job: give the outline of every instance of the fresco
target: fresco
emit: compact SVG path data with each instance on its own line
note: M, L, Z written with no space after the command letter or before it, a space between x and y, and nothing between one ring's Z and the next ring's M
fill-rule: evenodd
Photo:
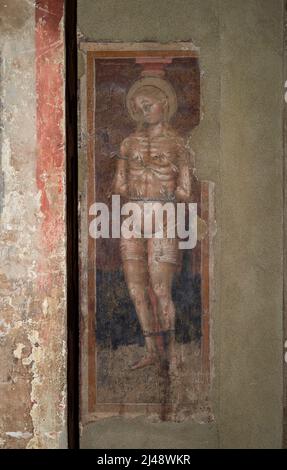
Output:
M106 204L109 209L109 227L111 232L114 221L113 198L120 195L120 205L136 203L142 212L139 221L143 221L144 207L148 202L153 206L150 215L150 233L145 232L141 223L129 239L124 236L89 238L88 257L89 261L87 314L89 318L88 363L89 411L96 416L119 414L146 414L162 419L178 419L197 414L209 420L211 415L208 396L210 380L210 330L209 326L210 268L210 223L212 200L212 189L209 183L198 181L195 174L195 159L191 141L192 129L200 124L200 72L197 52L170 51L160 52L141 51L130 53L89 54L88 63L91 67L87 89L88 111L87 127L88 137L88 209L94 201ZM184 204L187 226L190 218L189 203L196 203L197 219L193 228L197 233L197 243L190 249L180 249L178 235L170 239L167 233L167 214L163 214L162 237L157 239L155 224L157 213L167 203L176 207L177 203ZM131 222L127 213L120 218L123 225ZM98 214L90 211L89 223Z

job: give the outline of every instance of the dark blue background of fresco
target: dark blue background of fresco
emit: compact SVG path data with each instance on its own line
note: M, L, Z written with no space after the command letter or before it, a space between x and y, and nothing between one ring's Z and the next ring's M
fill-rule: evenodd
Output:
M97 270L97 304L96 327L96 335L98 343L106 347L110 347L114 349L121 345L137 344L142 346L144 341L133 303L131 302L125 281L123 271L119 270L112 272L106 272ZM185 252L183 258L183 264L181 273L177 274L174 279L172 293L176 311L176 338L178 342L184 343L200 339L201 312L200 278L199 274L192 276L191 268L190 252Z

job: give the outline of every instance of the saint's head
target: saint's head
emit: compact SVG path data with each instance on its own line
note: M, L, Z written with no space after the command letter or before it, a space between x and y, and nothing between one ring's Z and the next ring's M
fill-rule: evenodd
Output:
M132 118L140 125L155 125L161 123L167 123L176 111L177 107L177 102L176 95L171 85L166 80L156 77L145 77L134 83L127 94L127 107Z

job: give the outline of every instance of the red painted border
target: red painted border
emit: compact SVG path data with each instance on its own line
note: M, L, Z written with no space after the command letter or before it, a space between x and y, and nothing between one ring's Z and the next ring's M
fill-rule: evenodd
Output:
M40 195L41 212L43 216L41 236L41 248L45 255L56 251L63 242L65 234L64 217L63 183L65 168L64 123L64 44L63 29L61 25L64 13L64 0L36 0L35 21L36 21L35 36L36 60L36 116L37 150L36 180ZM38 269L47 275L40 277L40 287L47 289L52 286L52 282L57 282L54 276L47 274L46 266L41 265Z

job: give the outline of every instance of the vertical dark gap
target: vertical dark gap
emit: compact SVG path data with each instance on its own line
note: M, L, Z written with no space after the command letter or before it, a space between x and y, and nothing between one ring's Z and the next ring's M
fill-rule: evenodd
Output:
M67 334L68 350L67 379L68 387L67 391L68 397L68 447L72 449L79 448L79 334L79 273L78 250L78 166L77 143L77 32L77 0L65 0L65 39L66 61L65 89L66 93L66 201L67 241Z
M287 275L286 277L287 269L287 254L286 250L287 228L287 173L286 169L287 159L287 107L285 94L283 103L283 124L282 128L283 132L283 432L282 447L287 450L287 367L285 359L285 355L287 354L286 342L287 336L287 309L286 311L287 303ZM285 85L287 78L287 0L284 0L283 5L283 71L284 95L287 90Z

